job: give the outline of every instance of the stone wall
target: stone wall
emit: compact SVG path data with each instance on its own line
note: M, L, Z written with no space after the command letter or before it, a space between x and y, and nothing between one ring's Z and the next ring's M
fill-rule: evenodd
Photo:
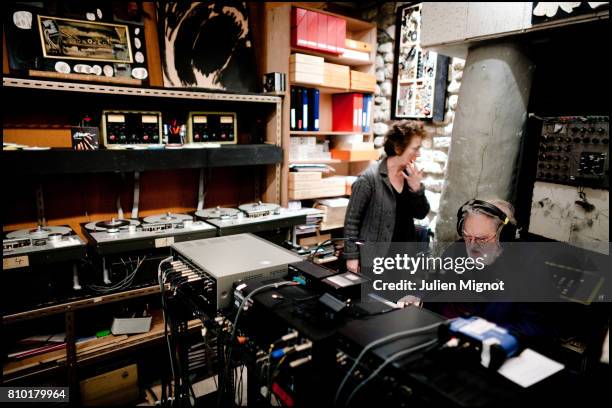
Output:
M431 231L436 231L436 222L451 140L454 116L457 105L464 65L464 59L453 58L449 66L446 106L446 110L443 121L426 121L426 128L432 137L424 141L421 151L421 157L418 162L420 167L424 170L425 176L423 181L428 199L431 206L431 211L427 218L418 224L430 227ZM381 144L391 118L392 103L393 69L396 29L397 7L406 3L400 2L385 2L363 12L363 19L377 24L377 38L378 46L376 60L376 73L377 83L374 100L373 129L376 144Z

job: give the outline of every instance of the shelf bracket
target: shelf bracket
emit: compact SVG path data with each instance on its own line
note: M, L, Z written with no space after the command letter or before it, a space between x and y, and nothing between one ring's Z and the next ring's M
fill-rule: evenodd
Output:
M41 226L46 226L46 221L44 207L44 199L42 185L43 184L39 183L36 189L36 202L37 220L37 224Z

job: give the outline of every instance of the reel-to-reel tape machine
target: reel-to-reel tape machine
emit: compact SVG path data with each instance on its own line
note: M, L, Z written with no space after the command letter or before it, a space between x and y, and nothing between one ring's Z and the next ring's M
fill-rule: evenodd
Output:
M216 228L202 221L194 221L192 215L168 213L145 217L142 221L133 219L115 219L81 224L83 232L99 255L103 255L115 253L123 253L128 251L167 247L175 242L212 237L216 235Z
M3 240L3 282L9 290L5 294L5 309L9 314L29 309L41 307L47 304L79 296L81 289L78 271L78 262L85 257L86 249L85 243L69 226L46 226L40 225L34 228L29 228L8 232Z
M29 228L13 231L6 234L6 239L3 240L3 270L25 267L32 265L77 259L84 255L85 251L85 243L74 232L69 226L42 226L40 225L34 228Z
M7 282L13 287L29 287L25 296L21 290L10 299L10 311L17 311L54 302L60 302L100 293L109 293L156 284L159 261L170 255L170 246L175 243L243 233L253 233L271 241L280 244L289 238L291 229L306 222L306 214L303 210L291 211L276 204L258 202L240 205L236 208L215 207L199 210L192 214L167 212L136 219L114 218L81 223L82 236L86 238L87 244L69 226L45 226L9 232L3 241L3 265L5 271L15 268L15 273L7 273Z
M238 209L232 208L211 208L197 211L195 214L197 218L204 220L214 226L218 229L218 236L223 236L244 233L254 233L262 235L266 238L275 242L280 243L287 239L285 231L297 225L306 223L306 214L302 211L290 211L275 204L258 202L240 205Z

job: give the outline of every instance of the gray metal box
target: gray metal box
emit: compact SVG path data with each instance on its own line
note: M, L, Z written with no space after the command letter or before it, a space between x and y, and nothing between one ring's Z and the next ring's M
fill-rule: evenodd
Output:
M173 254L177 255L179 259L189 262L192 266L213 279L216 283L216 299L217 309L223 309L231 305L232 286L235 281L266 277L286 276L288 269L288 264L303 261L301 257L292 252L251 234L238 234L229 236L211 238L172 244Z

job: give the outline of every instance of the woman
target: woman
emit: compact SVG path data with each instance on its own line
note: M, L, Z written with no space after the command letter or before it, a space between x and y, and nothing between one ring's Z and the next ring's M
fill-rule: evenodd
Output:
M405 120L393 123L387 134L384 145L386 156L368 168L352 186L352 193L345 218L344 235L352 240L346 242L345 249L348 271L359 272L359 249L353 240L387 243L392 242L410 242L416 240L413 218L422 219L428 214L430 207L425 195L422 183L423 172L417 169L414 162L419 155L422 140L426 135L422 122Z

